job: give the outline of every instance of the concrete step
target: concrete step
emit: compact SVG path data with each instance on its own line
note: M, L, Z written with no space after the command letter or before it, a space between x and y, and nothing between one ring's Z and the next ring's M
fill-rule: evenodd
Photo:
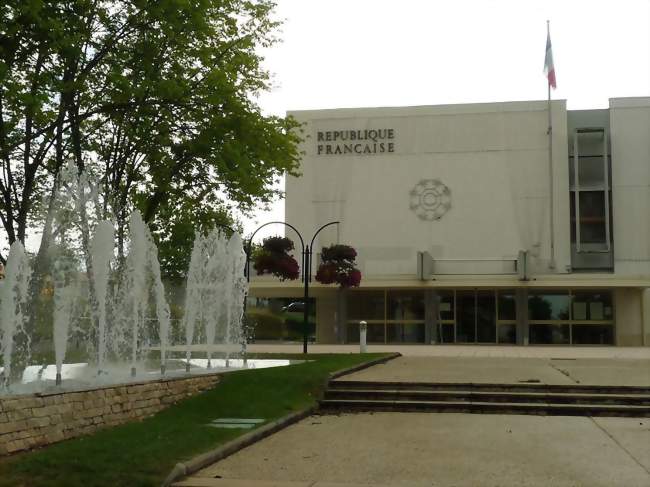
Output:
M608 405L645 405L650 406L650 394L605 394L583 393L533 392L510 392L471 390L411 390L389 389L327 389L323 399L344 400L372 400L395 401L435 401L509 403L599 404Z
M350 400L324 399L319 401L322 412L366 412L379 411L402 412L442 412L467 413L520 414L583 416L646 417L650 417L650 406L628 405L542 403L462 401L418 401L398 400L394 401L386 400Z
M470 391L503 392L533 392L579 394L641 394L650 395L650 386L623 386L601 385L566 384L520 383L440 383L416 382L360 381L333 380L328 383L328 389L355 389L417 391Z

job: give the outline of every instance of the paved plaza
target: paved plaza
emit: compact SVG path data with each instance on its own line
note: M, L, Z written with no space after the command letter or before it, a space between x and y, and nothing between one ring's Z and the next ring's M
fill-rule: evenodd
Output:
M283 482L305 482L298 485L324 485L329 482L341 485L443 486L647 487L650 483L650 423L649 419L563 417L407 413L377 413L333 416L313 416L255 444L199 472L195 477L214 486L257 485L256 481L273 481L278 487L292 485ZM202 485L195 480L182 485ZM219 483L208 483L216 477ZM244 483L230 483L234 479Z
M527 415L381 412L371 413L312 416L273 435L201 471L177 486L252 487L457 486L650 487L650 420L646 418L604 418ZM490 347L427 347L437 352L454 351L456 355L425 355L420 347L399 347L412 353L337 379L372 381L496 383L538 382L545 384L570 384L650 386L650 361L646 350L626 349L631 357L602 355L622 349L600 348L581 349ZM528 352L527 356L516 356L519 351Z

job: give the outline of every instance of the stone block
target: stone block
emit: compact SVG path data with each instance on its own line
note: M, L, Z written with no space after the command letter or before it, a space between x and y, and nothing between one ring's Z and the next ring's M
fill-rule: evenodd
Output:
M26 429L27 426L25 421L23 420L21 421L16 421L0 424L0 435Z
M33 397L24 397L20 398L7 400L4 403L3 408L5 412L12 411L36 408L43 406L43 402L41 398Z
M27 427L30 428L39 428L50 425L51 422L50 417L36 417L26 420Z
M10 442L6 445L7 451L8 453L12 453L23 450L27 449L27 447L26 443L22 440L16 440L11 442Z
M51 425L52 424L61 424L62 422L62 415L58 414L55 414L49 417Z
M13 422L22 420L33 417L32 409L21 409L19 410L8 411L6 414L9 422Z
M50 416L54 414L58 414L58 406L52 405L53 406L48 406L37 408L32 409L33 416L35 417L39 417Z

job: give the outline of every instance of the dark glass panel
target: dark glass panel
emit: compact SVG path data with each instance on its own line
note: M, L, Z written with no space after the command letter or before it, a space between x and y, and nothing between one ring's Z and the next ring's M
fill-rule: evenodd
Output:
M387 324L388 340L389 343L424 343L425 339L425 327L424 323L413 323L397 324L392 323Z
M514 291L498 291L498 300L499 298L498 307L498 320L516 320L516 296Z
M516 343L516 325L512 324L508 324L504 325L503 324L498 326L498 331L499 343L514 344Z
M424 320L424 291L388 291L388 320Z
M611 292L607 291L577 291L573 293L572 306L572 320L586 320L599 321L612 320L613 316L612 297Z
M439 291L438 294L440 301L439 307L440 319L443 320L454 320L454 291Z
M570 325L566 324L555 325L551 324L531 324L529 327L529 344L570 344Z
M454 324L441 324L436 332L437 338L438 343L454 343Z
M530 294L528 300L529 320L569 320L569 294L565 291L549 292Z
M367 325L367 343L385 343L385 333L384 324L377 324L373 323Z
M354 291L349 293L347 302L348 306L348 320L384 320L384 291Z
M496 297L494 292L490 291L478 291L477 296L477 342L482 343L496 343Z
M456 298L457 342L463 343L474 342L476 341L475 319L475 291L457 291Z
M607 345L613 345L613 325L573 325L572 336L573 344Z
M357 323L347 323L347 335L346 337L347 343L359 343L360 339L359 324Z

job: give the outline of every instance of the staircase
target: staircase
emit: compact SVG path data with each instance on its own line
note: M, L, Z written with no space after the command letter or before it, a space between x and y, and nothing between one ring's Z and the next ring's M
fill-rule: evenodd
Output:
M534 383L503 384L384 382L331 380L320 403L321 410L326 413L387 411L398 412L437 412L589 416L650 417L650 387L569 385L550 385Z

